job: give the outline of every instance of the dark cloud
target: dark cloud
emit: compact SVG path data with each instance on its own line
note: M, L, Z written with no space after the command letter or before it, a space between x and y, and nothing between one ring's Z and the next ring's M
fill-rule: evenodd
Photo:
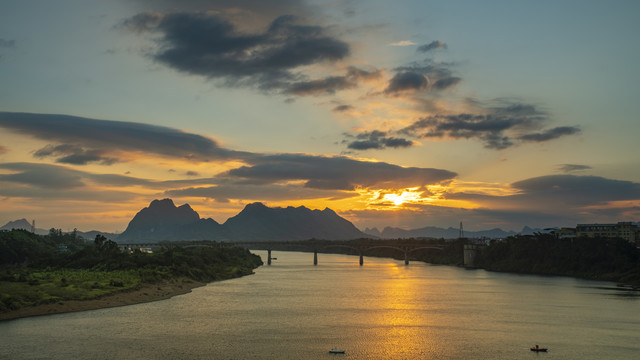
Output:
M520 139L524 141L542 142L552 140L563 136L576 134L580 132L580 128L576 127L563 126L554 128L538 133L533 133L520 136Z
M366 70L354 67L349 67L345 76L334 76L321 79L305 81L295 82L286 85L286 89L283 89L283 93L294 95L319 95L324 93L331 94L335 93L337 91L357 87L359 80L369 80L381 77L381 70Z
M463 199L477 201L492 208L521 208L525 204L531 210L554 213L577 211L588 211L592 207L605 205L609 202L640 199L640 183L628 181L616 180L593 176L559 175L550 175L521 180L510 185L519 192L517 194L508 196L496 196L458 193L445 196L450 199Z
M0 168L14 172L10 174L0 174L0 181L5 182L9 182L44 188L59 189L66 189L82 187L86 184L83 181L82 173L69 169L59 167L54 165L19 163L10 163L6 164L0 164Z
M461 81L461 78L455 77L447 77L438 80L433 83L432 87L435 89L439 90L443 90L448 88L457 84Z
M355 87L357 83L343 76L339 76L337 77L330 77L323 79L300 82L296 82L289 85L285 92L286 94L303 96L306 95L315 95L324 93L331 94L335 93L338 90L342 90Z
M425 96L421 93L415 94L417 90L421 90L432 89L437 91L441 91L456 85L462 80L460 77L454 76L451 68L455 65L451 63L438 63L430 59L426 59L421 63L417 63L407 66L398 67L394 69L395 74L384 91L386 95L400 95L397 93L405 91L412 96Z
M468 113L449 115L434 115L423 118L400 130L399 133L420 138L442 138L447 137L455 139L463 138L467 139L476 138L484 141L486 148L495 149L505 149L515 144L513 138L523 141L547 141L555 139L561 136L575 134L579 130L574 127L559 127L532 134L518 135L520 133L543 127L546 122L550 121L549 115L532 105L526 104L511 104L503 106L487 107L484 114L472 114Z
M152 55L155 60L175 69L186 73L224 80L227 85L253 85L265 90L284 90L285 93L302 94L325 92L332 86L337 86L334 91L347 83L344 78L341 83L338 77L315 81L306 79L297 69L303 66L341 60L350 55L350 48L348 44L327 34L327 30L323 27L297 24L295 17L287 15L276 18L264 32L250 34L242 33L229 21L217 15L209 13L188 13L170 12L165 14L151 13L142 13L128 19L122 24L127 28L140 32L160 33L158 51Z
M119 121L101 120L64 115L0 112L0 127L47 141L58 141L66 145L47 147L39 150L38 154L45 156L63 155L57 161L78 164L94 161L115 161L115 155L106 157L106 154L116 154L120 152L143 152L175 158L183 158L198 161L208 161L214 159L236 159L245 157L251 154L221 148L214 140L199 135L161 126Z
M0 48L14 48L16 47L15 43L16 44L15 40L8 40L1 38L0 39Z
M186 174L188 176L199 176L200 174L198 172L194 171L187 171Z
M355 109L355 107L351 105L337 105L339 106L335 106L332 110L335 112L343 112L353 110Z
M304 180L306 187L318 189L352 190L358 187L398 188L422 186L452 179L457 174L446 170L411 167L407 168L382 162L369 162L356 160L345 157L328 157L299 154L282 154L278 155L269 155L253 159L250 166L243 166L228 172L227 176L266 183L274 183L283 181Z
M558 165L557 169L562 172L567 173L586 170L592 169L592 167L587 165L571 164L560 164L562 165Z
M388 133L376 130L369 132L363 132L355 136L355 140L348 143L348 148L355 150L382 149L390 147L393 148L399 148L410 147L414 145L414 142L406 139L388 136ZM354 136L345 133L345 136L354 138Z
M232 199L236 200L263 201L299 200L325 198L337 199L354 196L351 194L336 190L329 190L309 188L291 184L254 184L231 183L205 187L195 187L165 191L164 195L170 197L198 197L214 199L218 202L228 202Z
M422 45L417 48L416 51L421 52L428 52L439 48L446 49L447 47L448 46L444 43L440 41L432 41L431 43Z
M596 176L556 175L552 175L533 178L513 183L512 186L523 191L525 195L515 195L518 196L527 196L532 198L543 198L547 201L556 200L555 202L561 201L569 205L595 205L602 204L607 202L625 200L635 200L640 199L640 184L630 181L614 180Z
M422 74L418 72L412 72L408 71L406 72L398 72L390 81L387 87L384 91L385 94L396 94L400 92L409 91L415 91L422 90L426 89L429 83L427 77Z
M165 11L203 11L236 12L242 11L266 17L271 18L284 14L306 14L310 11L307 6L304 0L270 0L268 1L260 0L159 0L134 0L134 2L140 4L144 10ZM129 0L123 0L129 5L133 1Z
M55 162L78 165L85 165L93 162L105 165L111 165L117 161L117 159L105 156L107 151L95 149L87 150L77 145L67 144L63 144L59 145L48 145L41 149L37 150L34 154L35 157L40 158L52 156L53 157L59 157Z

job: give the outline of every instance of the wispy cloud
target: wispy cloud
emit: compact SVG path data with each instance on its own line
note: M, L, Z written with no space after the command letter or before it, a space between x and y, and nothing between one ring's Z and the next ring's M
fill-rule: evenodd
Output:
M34 155L38 157L49 156L57 157L58 162L73 164L86 164L90 162L109 164L117 161L119 152L141 152L175 158L188 159L194 161L209 161L215 159L236 159L250 156L249 153L234 151L220 147L215 140L203 136L166 127L138 123L107 120L101 120L64 115L0 112L0 127L22 134L50 142L58 142L58 145L50 145L37 151Z
M423 52L423 53L435 50L436 49L442 48L443 49L447 49L447 44L444 43L440 41L433 41L430 43L419 46L416 50L419 52Z
M580 132L580 128L576 127L562 126L564 127L557 127L543 131L543 132L527 134L520 136L520 140L527 141L538 142L542 142L552 140L563 136L576 134Z
M587 165L571 164L561 164L557 166L557 170L558 170L565 173L576 172L581 171L588 170L592 169L592 167Z
M356 135L344 134L346 137L354 139L353 141L344 140L348 143L348 149L359 150L394 148L404 148L413 146L416 142L403 138L390 136L385 132L376 130L369 132L363 132Z
M332 111L337 112L343 112L353 110L355 109L355 107L351 105L344 104L342 105L338 105L333 108Z
M424 139L438 138L459 139L477 139L483 141L486 148L498 150L505 149L522 142L539 142L550 141L565 136L576 134L580 132L579 128L566 126L549 129L544 129L545 124L551 121L549 114L530 104L499 101L501 105L481 106L476 105L477 113L462 113L447 115L431 115L418 119L411 124L402 128L388 131L372 130L367 130L355 135L344 135L348 138L354 138L363 142L357 144L349 140L343 142L349 144L349 148L357 147L361 150L388 148L381 141L390 138L403 138L405 146L416 145L407 138ZM537 133L533 131L543 129Z
M392 46L412 46L416 45L416 43L410 40L404 40L396 42L389 44Z
M360 187L397 188L418 187L442 182L454 178L457 174L447 170L429 168L403 167L383 162L373 162L363 161L341 156L330 157L301 154L278 154L254 158L249 161L250 165L230 170L227 176L266 183L273 183L285 181L303 181L305 187L320 189L353 190Z
M16 41L14 40L9 40L1 38L0 39L0 48L15 48L16 46Z

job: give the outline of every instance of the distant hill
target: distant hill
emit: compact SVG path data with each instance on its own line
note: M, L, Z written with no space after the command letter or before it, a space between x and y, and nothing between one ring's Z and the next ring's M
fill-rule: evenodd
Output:
M110 240L114 240L118 238L118 234L111 233L94 230L90 230L92 231L83 232L81 231L77 231L77 235L81 236L83 238L87 241L93 241L96 237L97 235L101 235L106 237L106 238Z
M221 224L212 219L202 219L187 203L177 208L171 199L155 200L135 215L124 232L116 240L121 243L127 242L136 243L169 240L177 241L186 240L245 241L296 240L304 240L313 238L330 240L353 239L366 236L351 223L329 209L321 210L311 210L305 207L270 208L261 203L248 204L240 213Z
M29 231L32 231L32 223L31 223L27 220L23 218L23 219L16 220L14 221L10 221L6 224L4 226L0 227L0 230L7 230L9 231L13 229L21 229ZM49 233L49 231L47 230L36 228L35 233L40 235L44 235Z
M366 235L360 231L350 222L336 214L333 210L327 208L323 210L311 210L305 207L270 208L261 203L254 203L248 205L237 215L227 220L223 225L229 232L230 237L237 240L254 240L258 241L279 240L300 240L312 238L330 240L345 240L366 237Z
M394 227L385 227L381 233L377 228L367 229L364 232L369 235L384 239L411 238L435 238L454 239L459 237L459 229L451 227L447 228L429 227L408 230ZM525 226L521 232L507 231L497 228L479 231L464 231L464 236L468 238L503 238L519 234L524 235L530 235L536 232L546 232L541 229L535 229Z

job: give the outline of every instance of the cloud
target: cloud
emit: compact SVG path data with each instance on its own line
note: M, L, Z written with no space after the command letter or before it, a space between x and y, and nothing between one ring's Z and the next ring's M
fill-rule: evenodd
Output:
M392 46L412 46L417 44L412 41L408 40L402 40L404 41L400 41L389 44Z
M458 193L446 195L447 199L461 199L475 201L488 207L500 209L509 209L527 207L532 210L555 213L578 211L582 212L587 211L592 207L599 207L618 201L640 200L640 183L611 179L595 176L559 175L549 175L526 179L512 183L511 187L517 191L516 195L498 196Z
M185 175L187 176L196 177L194 176L199 176L200 174L198 172L194 171L187 171Z
M455 85L459 83L462 79L458 77L447 77L445 78L439 79L433 83L432 87L435 89L439 90L443 90Z
M580 129L577 127L564 126L562 127L557 127L538 133L533 133L520 136L520 139L524 141L542 142L552 140L563 136L576 134L580 132Z
M105 163L115 161L117 152L141 152L175 158L181 158L196 161L207 161L215 159L236 159L250 156L250 154L221 148L216 141L203 136L166 127L130 122L92 119L65 115L0 112L0 127L43 140L62 142L59 146L51 145L37 151L35 156L62 156L56 161L66 163L81 164L95 161Z
M428 52L439 48L446 49L447 49L447 44L444 43L440 41L432 41L431 43L422 45L417 48L416 51L421 52Z
M263 90L282 90L286 93L297 94L315 94L317 91L305 91L300 83L310 82L297 69L304 66L333 62L344 59L350 55L350 45L327 34L327 29L320 26L299 25L294 16L286 15L278 17L262 32L249 34L240 32L232 23L220 16L210 13L190 13L170 12L165 14L155 13L142 13L125 20L123 26L134 31L145 33L160 33L157 50L152 56L155 60L179 71L214 79L223 79L226 85L255 86ZM331 81L337 82L328 78L308 85L326 89ZM295 88L290 87L297 84Z
M265 183L271 183L300 180L305 182L305 187L318 189L341 190L352 190L359 187L364 188L374 187L381 188L397 188L416 187L443 182L453 178L458 174L446 170L427 168L405 167L382 162L372 162L362 161L340 156L333 157L317 156L302 154L281 154L277 155L267 155L251 159L249 166L243 166L229 171L227 175L232 178L237 178Z
M51 156L61 156L55 162L79 165L85 165L94 162L104 165L111 165L119 160L115 158L105 156L107 152L103 150L94 149L88 150L76 145L70 144L64 144L60 145L48 145L41 149L37 150L34 154L35 157L40 158Z
M238 182L205 187L193 187L166 191L163 196L174 197L198 197L214 199L218 202L228 202L232 199L253 201L257 200L264 201L281 201L285 199L288 201L310 199L328 198L335 199L355 196L351 194L341 191L309 188L300 186L296 184L243 184Z
M384 91L384 93L390 95L394 95L400 92L409 91L417 91L426 89L429 83L428 78L422 74L417 72L408 71L404 72L398 72L390 81L387 87Z
M587 165L571 164L561 164L557 166L557 169L562 172L567 173L586 170L592 169L592 167Z
M393 148L399 148L410 147L414 145L413 141L402 138L392 137L385 132L375 130L368 132L363 132L356 135L355 140L348 143L348 148L355 150L382 149L390 147ZM349 137L354 137L348 134L344 134Z
M485 108L482 113L477 114L471 113L464 113L448 115L433 115L422 118L410 125L398 131L399 133L420 138L435 138L470 139L475 138L483 141L486 148L500 150L515 145L514 138L523 141L534 141L539 142L552 140L563 136L578 133L578 129L574 127L558 127L538 133L518 134L542 127L550 118L548 114L532 105L518 103Z
M16 47L15 43L16 44L15 40L8 40L1 38L0 39L0 48L14 48Z
M348 89L356 87L360 79L369 80L381 77L381 72L378 70L369 71L353 67L350 67L345 76L331 76L323 79L295 82L289 83L286 88L282 92L289 95L295 95L302 96L307 95L334 94L336 91Z
M1 155L8 152L9 151L7 147L0 145L0 155Z
M9 163L5 164L0 164L0 169L9 170L15 172L10 174L0 174L0 181L51 189L68 189L82 187L85 185L81 172L59 167L54 165L19 163Z
M344 105L339 105L334 107L332 110L332 111L337 112L344 112L354 110L355 108L354 106L350 105L342 104Z
M241 12L247 12L252 14L266 17L271 19L284 13L289 14L295 13L306 14L310 11L303 0L270 0L267 2L263 0L159 0L133 0L137 3L142 5L146 9L150 9L160 11L212 11L236 13ZM133 1L130 0L122 0L129 4Z

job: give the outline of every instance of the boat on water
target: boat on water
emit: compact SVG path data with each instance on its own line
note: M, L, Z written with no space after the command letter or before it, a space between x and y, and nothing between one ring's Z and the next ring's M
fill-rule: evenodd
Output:
M345 350L343 349L339 349L336 347L332 348L334 349L329 350L329 353L338 354L344 354L345 352Z
M542 348L538 346L540 345L535 345L535 347L530 348L530 351L537 352L547 352L548 349L546 348Z

